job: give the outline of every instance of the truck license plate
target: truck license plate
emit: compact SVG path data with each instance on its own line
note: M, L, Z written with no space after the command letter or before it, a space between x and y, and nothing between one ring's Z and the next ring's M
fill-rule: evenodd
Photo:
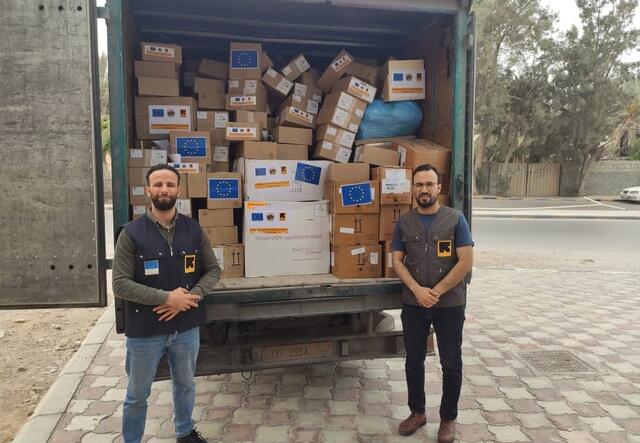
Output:
M333 354L333 343L329 341L327 342L320 342L299 344L278 346L268 346L263 348L263 362L270 362L294 360L329 356Z

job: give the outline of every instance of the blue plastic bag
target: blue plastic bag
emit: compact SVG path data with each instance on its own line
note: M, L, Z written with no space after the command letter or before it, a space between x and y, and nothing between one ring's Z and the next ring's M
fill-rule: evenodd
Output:
M356 138L360 139L383 138L414 135L418 130L422 121L422 111L420 105L413 101L384 102L376 98L366 109L357 134Z

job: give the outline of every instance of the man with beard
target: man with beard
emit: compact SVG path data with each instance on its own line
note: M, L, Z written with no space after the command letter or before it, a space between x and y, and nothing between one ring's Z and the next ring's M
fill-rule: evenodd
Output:
M394 270L403 282L403 306L401 316L406 354L405 368L408 390L408 405L412 414L399 425L399 434L405 436L410 435L426 424L425 372L426 344L429 331L432 324L435 330L443 376L438 443L449 443L455 440L455 423L462 380L462 332L465 314L467 275L472 270L473 254L473 243L467 221L461 212L437 203L441 187L437 168L425 163L413 171L413 195L418 206L400 218L396 226L392 246L392 257Z
M125 300L126 370L129 379L124 403L122 432L125 443L139 443L143 437L147 410L147 401L160 359L166 354L169 362L173 391L174 421L178 443L206 443L205 439L195 430L192 416L195 400L195 385L193 380L200 342L199 327L206 322L205 304L200 302L205 294L211 291L218 281L221 273L206 234L196 221L177 213L175 205L180 192L178 171L169 165L164 164L151 167L147 173L145 191L151 200L151 209L147 214L125 225L118 238L113 261L113 291L115 296Z

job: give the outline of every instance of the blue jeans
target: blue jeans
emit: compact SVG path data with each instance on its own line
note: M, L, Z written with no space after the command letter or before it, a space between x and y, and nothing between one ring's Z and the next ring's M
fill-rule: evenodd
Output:
M174 411L174 421L177 437L188 435L192 431L194 425L191 417L195 401L195 384L193 380L200 343L199 327L180 333L139 338L128 337L126 343L127 350L125 367L129 380L123 410L123 436L125 443L139 443L143 437L147 412L147 401L160 359L166 353L168 357L172 382Z

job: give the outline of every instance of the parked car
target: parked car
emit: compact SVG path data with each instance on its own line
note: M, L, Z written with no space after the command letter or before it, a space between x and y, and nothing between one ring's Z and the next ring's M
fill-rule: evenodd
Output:
M640 201L640 186L634 186L636 187L631 187L623 189L620 193L619 195L622 200L635 201Z

